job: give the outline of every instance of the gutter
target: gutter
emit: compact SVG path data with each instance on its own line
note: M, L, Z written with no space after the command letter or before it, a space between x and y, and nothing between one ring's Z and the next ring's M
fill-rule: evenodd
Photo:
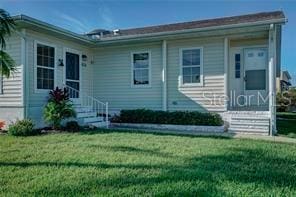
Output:
M26 75L27 71L27 42L26 33L25 29L23 29L19 32L20 31L15 32L20 36L21 40L21 62L22 68L21 66L22 80L22 88L21 86L22 92L22 101L23 113L23 117L24 119L27 118L28 112L28 107L27 90L27 79Z
M50 24L33 18L25 15L19 15L11 17L17 22L19 22L17 21L28 23L28 24L37 26L53 32L61 34L65 36L73 38L81 41L86 42L90 44L95 44L94 40L81 35L67 30Z
M22 21L31 25L34 25L44 29L58 33L71 38L76 39L89 44L96 45L114 43L121 41L138 40L136 39L151 38L172 35L176 35L188 33L200 32L205 31L235 28L253 26L265 25L276 24L285 24L288 20L285 18L276 19L261 21L257 21L253 22L243 23L216 26L200 28L188 29L179 30L175 31L170 31L151 33L131 35L121 36L115 37L103 38L99 40L95 40L70 31L50 24L28 16L24 15L17 15L12 18L17 21Z

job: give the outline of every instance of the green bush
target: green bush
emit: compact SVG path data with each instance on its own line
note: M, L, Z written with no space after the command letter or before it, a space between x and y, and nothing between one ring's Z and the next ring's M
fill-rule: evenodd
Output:
M60 129L62 120L66 119L67 118L75 117L76 114L73 108L73 106L70 100L69 101L69 96L67 91L66 89L62 90L57 87L55 90L50 91L49 96L50 96L47 104L44 109L44 119L45 121L53 126L53 129Z
M10 135L17 136L27 136L39 134L41 132L38 130L34 130L34 126L35 126L32 120L28 119L23 119L25 120L18 120L13 124L11 124L8 128L8 132Z
M277 118L287 119L296 120L296 113L288 112L280 112L282 113L277 113Z
M82 129L81 128L78 123L77 121L70 121L66 123L66 125L65 130L71 132L78 132Z
M193 111L192 112L188 111L180 111L170 112L160 111L156 111L145 109L137 109L135 110L122 110L119 116L112 119L113 122L130 123L143 123L164 124L187 125L196 125L215 126L219 126L223 125L223 121L220 115L215 113L204 113Z

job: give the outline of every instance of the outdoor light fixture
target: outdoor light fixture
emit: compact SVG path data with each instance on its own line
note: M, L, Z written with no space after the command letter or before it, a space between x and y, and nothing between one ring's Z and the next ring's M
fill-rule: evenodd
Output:
M82 61L87 61L87 56L86 55L82 55Z
M58 65L63 67L64 66L63 59L60 59L58 60L59 64Z

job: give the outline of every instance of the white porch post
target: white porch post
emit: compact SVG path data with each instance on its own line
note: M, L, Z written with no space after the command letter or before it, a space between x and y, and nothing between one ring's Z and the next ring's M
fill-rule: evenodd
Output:
M275 42L276 38L275 37L275 28L274 24L272 24L270 25L269 34L269 49L268 60L269 64L268 69L269 73L268 78L269 76L269 96L270 96L269 100L269 104L270 122L270 135L273 135L276 129L275 126L275 78L275 51L276 53L275 46L276 48Z
M162 99L162 107L163 111L167 111L167 44L166 40L163 40L162 45L162 62L163 66L162 71L162 77L163 89L162 96L163 94Z
M228 99L229 101L228 96L228 66L229 60L228 62L229 52L229 40L226 36L226 38L224 38L224 91L225 101L224 99L225 111L229 110L228 109Z

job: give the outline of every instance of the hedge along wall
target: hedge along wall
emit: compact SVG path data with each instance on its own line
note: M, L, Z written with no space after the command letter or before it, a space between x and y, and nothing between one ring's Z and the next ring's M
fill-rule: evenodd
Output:
M222 118L219 114L213 113L207 113L183 111L168 112L164 111L156 111L145 109L138 109L134 110L122 110L119 116L113 118L112 122L125 123L142 123L163 124L186 125L193 125L214 126L222 126L223 122Z

